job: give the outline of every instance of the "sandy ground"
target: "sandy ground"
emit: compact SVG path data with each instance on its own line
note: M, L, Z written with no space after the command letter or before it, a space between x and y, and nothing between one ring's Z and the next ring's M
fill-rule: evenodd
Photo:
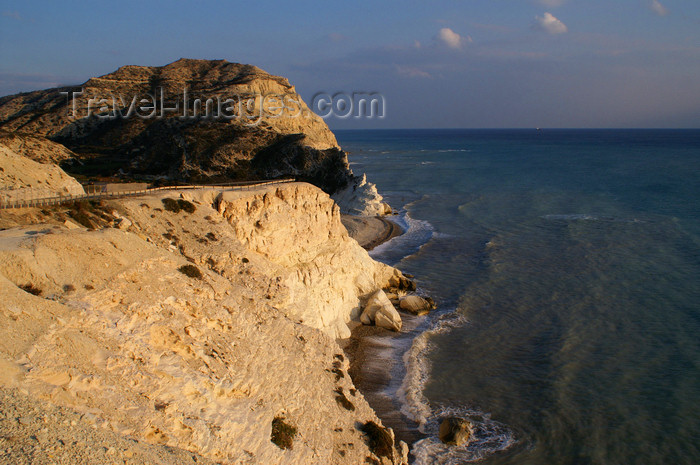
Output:
M375 247L388 240L403 233L400 227L392 221L381 217L368 217L348 215L342 215L341 220L348 231L348 234L367 250L371 250Z

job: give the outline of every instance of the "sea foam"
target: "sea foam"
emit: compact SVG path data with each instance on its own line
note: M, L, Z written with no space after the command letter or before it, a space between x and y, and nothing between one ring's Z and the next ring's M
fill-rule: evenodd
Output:
M468 319L454 311L441 314L431 329L425 331L415 338L410 349L404 354L405 376L397 394L402 405L401 413L419 424L418 429L429 437L415 443L412 448L416 465L456 465L462 463L477 461L495 452L506 449L516 442L514 435L505 425L491 419L490 414L464 406L432 406L424 394L425 385L429 379L431 370L428 355L432 348L431 337L469 324ZM438 439L439 427L442 417L453 416L469 419L474 427L472 440L465 446L447 446Z

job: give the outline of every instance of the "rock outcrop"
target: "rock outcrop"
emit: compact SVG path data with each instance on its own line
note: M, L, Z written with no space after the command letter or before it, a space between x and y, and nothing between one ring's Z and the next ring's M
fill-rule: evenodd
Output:
M162 178L179 181L203 183L207 182L292 177L312 183L330 194L349 188L365 192L346 208L374 214L385 210L375 189L362 178L355 177L349 167L347 157L322 119L310 111L287 79L269 74L254 66L215 60L181 59L165 66L124 66L112 73L90 79L80 86L58 88L19 94L0 98L0 129L7 132L42 136L65 145L79 156L80 162L64 168L71 172L89 175Z
M94 207L125 229L69 229L63 226L37 225L0 230L0 387L80 415L81 438L86 423L114 436L136 439L160 450L185 451L212 462L259 464L300 464L406 463L406 448L389 443L390 451L372 449L370 436L357 425L382 424L347 375L348 363L333 337L347 335L347 321L358 317L360 299L367 293L406 279L399 271L374 261L341 227L338 208L326 194L309 184L294 183L239 192L222 192L215 189L175 192L163 191L149 196L110 201ZM274 423L288 424L293 447L284 449L270 439ZM111 457L128 458L118 441ZM9 396L13 406L25 402Z
M370 325L374 324L380 327L394 331L400 331L402 327L402 321L400 316L392 304L383 290L379 289L369 297L360 318L361 322L366 325Z
M383 197L379 194L375 185L367 181L366 177L363 173L357 180L338 191L333 195L333 199L340 205L343 212L350 215L365 216L382 216L392 213L391 207L383 201Z
M468 443L471 438L473 433L472 428L472 424L468 421L464 419L456 417L449 417L442 420L439 429L439 437L442 442L449 445L460 446Z
M66 174L63 170L53 163L48 153L52 151L58 156L66 155L67 150L59 144L44 140L33 138L28 139L29 144L40 145L44 150L44 155L39 151L35 156L40 162L18 153L22 151L22 144L14 139L0 138L0 201L13 201L33 198L76 195L85 193L83 187L73 178Z
M423 315L429 313L433 307L429 301L419 296L415 295L409 295L399 299L399 305L402 310L406 311L415 315Z

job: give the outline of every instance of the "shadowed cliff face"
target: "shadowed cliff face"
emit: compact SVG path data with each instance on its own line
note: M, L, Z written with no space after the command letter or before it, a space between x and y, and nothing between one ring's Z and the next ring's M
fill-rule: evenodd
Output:
M285 78L273 76L253 66L217 61L182 59L162 67L125 66L110 74L89 80L81 86L50 89L0 98L0 128L8 131L46 137L64 145L77 154L82 164L67 167L69 172L92 175L166 176L170 179L191 182L207 182L292 176L312 183L332 194L354 179L348 167L346 154L339 148L335 138L321 118L311 112Z

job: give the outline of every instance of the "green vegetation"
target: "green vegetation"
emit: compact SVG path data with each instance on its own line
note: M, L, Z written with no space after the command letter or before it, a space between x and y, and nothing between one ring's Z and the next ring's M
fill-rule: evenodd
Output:
M272 423L271 442L272 442L282 449L293 449L293 440L297 432L297 428L285 422L283 418L278 416L273 419Z
M202 279L202 274L200 270L196 266L188 264L189 265L184 265L178 268L178 272L179 271L187 276L191 278L200 279Z
M195 212L196 208L194 204L186 200L182 199L164 198L162 201L165 210L175 213L179 213L180 211L184 211L191 214Z

